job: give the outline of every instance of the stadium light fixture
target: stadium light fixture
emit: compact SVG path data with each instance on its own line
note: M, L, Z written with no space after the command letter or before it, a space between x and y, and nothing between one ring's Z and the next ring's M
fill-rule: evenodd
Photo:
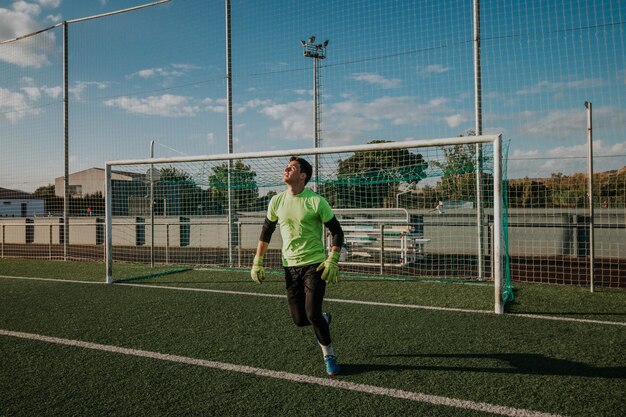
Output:
M320 143L319 134L319 105L318 96L319 74L319 59L326 59L326 48L329 42L327 39L323 43L315 44L316 36L310 36L307 43L301 39L300 43L303 48L303 53L305 57L313 58L314 62L314 138L313 147L318 148ZM318 176L319 168L319 162L318 155L314 155L314 159L313 176L314 180L313 185L314 190L317 191Z

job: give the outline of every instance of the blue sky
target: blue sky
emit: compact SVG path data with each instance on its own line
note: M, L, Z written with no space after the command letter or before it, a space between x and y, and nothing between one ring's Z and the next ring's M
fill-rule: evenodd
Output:
M326 60L322 61L322 145L327 146L365 143L374 139L401 140L457 136L474 127L471 0L419 1L322 0L315 2L233 0L233 85L235 152L304 148L312 145L312 60L303 57L299 41L314 33L319 41L330 39ZM106 160L148 157L149 142L155 139L157 156L226 153L224 2L220 0L174 0L169 3L134 12L70 25L70 170L74 172L94 166L102 167ZM626 2L562 0L504 2L482 0L483 133L502 133L510 142L510 177L537 177L559 171L568 173L585 170L586 140L584 101L593 101L595 150L600 170L626 166L626 70L624 28ZM56 29L26 40L0 46L0 93L1 187L32 190L63 174L62 73L62 30ZM10 39L60 22L145 4L135 0L0 0L0 39Z

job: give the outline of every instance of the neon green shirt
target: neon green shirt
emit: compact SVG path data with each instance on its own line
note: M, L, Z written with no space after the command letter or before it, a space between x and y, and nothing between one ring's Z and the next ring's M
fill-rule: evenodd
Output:
M323 237L324 223L332 219L334 215L328 203L323 197L308 189L304 189L299 195L292 195L286 190L272 197L270 201L266 217L273 222L278 221L282 239L282 252L283 266L287 267L302 266L323 262L326 258Z

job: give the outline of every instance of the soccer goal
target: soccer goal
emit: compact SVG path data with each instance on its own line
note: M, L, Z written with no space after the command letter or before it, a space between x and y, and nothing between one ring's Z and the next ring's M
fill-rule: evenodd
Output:
M309 160L315 168L309 186L329 201L345 232L345 246L342 251L341 268L343 276L447 281L495 282L496 312L503 312L502 295L509 278L503 275L503 228L506 218L503 214L501 138L498 134L464 137L397 142L377 141L364 145L188 157L109 161L106 165L106 282L171 272L187 268L211 267L248 269L254 255L269 201L272 196L283 191L282 173L291 156L297 155ZM274 234L266 256L266 268L282 268L279 231Z

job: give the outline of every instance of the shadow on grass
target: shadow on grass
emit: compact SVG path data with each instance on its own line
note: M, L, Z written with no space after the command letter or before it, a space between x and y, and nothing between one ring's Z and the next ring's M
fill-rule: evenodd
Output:
M191 269L189 268L179 268L175 269L150 273L148 274L144 274L136 276L126 277L114 280L115 283L123 283L132 282L156 278L168 275L176 274L188 271Z
M594 367L583 363L552 358L538 354L516 353L504 353L502 354L403 354L373 355L379 358L425 358L429 359L438 358L443 360L450 359L462 359L495 360L501 362L501 366L466 366L438 365L400 364L342 364L341 375L353 375L371 372L384 371L399 371L410 370L464 372L479 372L484 373L507 374L573 376L597 378L626 379L626 366L610 367Z

